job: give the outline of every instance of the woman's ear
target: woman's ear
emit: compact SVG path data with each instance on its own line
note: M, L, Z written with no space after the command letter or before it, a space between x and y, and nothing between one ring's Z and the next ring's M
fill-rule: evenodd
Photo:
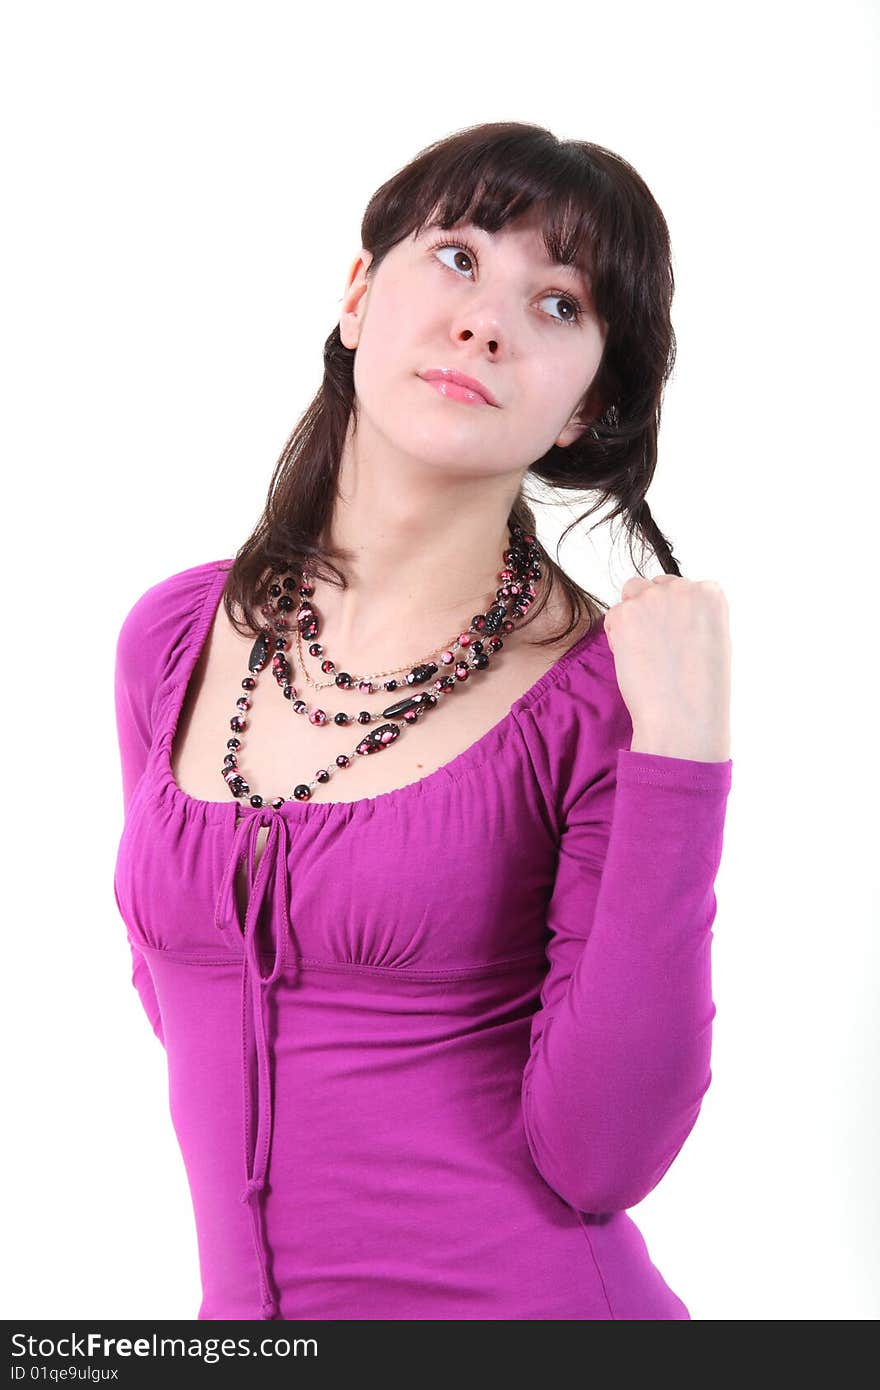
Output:
M555 444L559 447L567 447L578 439L590 428L591 420L582 421L573 416L571 421L566 425L557 437Z
M568 422L558 436L555 442L558 447L567 447L581 437L603 413L606 407L606 403L603 397L591 387L586 398L571 416Z
M353 349L357 347L362 321L366 306L366 293L369 287L366 277L366 273L372 258L372 253L363 248L351 265L346 282L339 322L341 340L346 348Z

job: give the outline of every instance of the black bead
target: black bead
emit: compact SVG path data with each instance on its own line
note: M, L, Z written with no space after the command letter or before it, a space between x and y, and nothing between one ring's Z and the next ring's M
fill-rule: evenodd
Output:
M406 678L407 685L420 684L428 680L437 673L438 667L436 663L428 662L417 666L410 671Z
M349 722L349 715L344 712L339 712L334 715L334 723L341 725L347 725Z
M263 804L263 798L258 794L254 794L249 797L250 804L254 807L261 807Z
M311 795L311 788L306 784L300 784L295 787L293 792L294 798L300 801L310 799Z
M389 719L399 717L415 706L417 700L417 696L408 696L389 706L382 711L383 718Z
M237 749L241 747L241 740L235 737L233 737L229 739L228 738L226 746L231 749Z
M361 724L367 724L372 722L372 714L368 711L360 711L357 716L357 722Z
M400 734L400 726L390 723L378 726L363 738L357 747L356 752L362 755L367 755L382 751L397 739ZM391 737L386 740L386 736L390 731Z
M243 689L248 690L255 689L257 684L253 677L247 677L242 680L241 685Z
M320 783L327 783L330 779L330 774L326 769L321 769L316 774L316 780Z
M286 613L292 611L296 605L293 599L288 595L283 595L279 598L277 606L280 611Z
M268 634L263 630L255 640L250 655L248 664L250 672L257 672L263 669L268 659Z
M503 605L497 604L491 607L486 615L486 622L484 630L490 635L496 633L505 615Z
M387 691L391 691L395 690L398 686L398 682L394 679L390 679L384 683L384 687L383 688Z

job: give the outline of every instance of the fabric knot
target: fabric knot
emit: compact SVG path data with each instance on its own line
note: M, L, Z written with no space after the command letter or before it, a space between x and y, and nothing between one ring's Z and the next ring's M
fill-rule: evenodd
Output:
M252 1195L260 1190L264 1187L265 1180L263 1176L250 1178L240 1198L241 1202L244 1203L248 1201Z

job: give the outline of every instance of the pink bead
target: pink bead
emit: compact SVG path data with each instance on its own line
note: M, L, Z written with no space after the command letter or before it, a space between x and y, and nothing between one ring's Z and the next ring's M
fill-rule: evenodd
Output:
M472 643L472 636L468 633L463 633L459 635L458 642L459 646L467 647Z
M327 717L326 712L320 709L316 709L309 713L309 721L316 725L322 725L326 723Z
M447 665L452 663L454 659L454 653L447 649L440 653L440 658L441 664Z

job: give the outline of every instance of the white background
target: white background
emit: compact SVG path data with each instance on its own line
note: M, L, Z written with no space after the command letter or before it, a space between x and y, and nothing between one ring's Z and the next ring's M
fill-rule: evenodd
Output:
M129 983L130 955L111 886L122 808L111 683L120 621L143 590L179 569L232 554L256 523L279 449L321 380L321 347L337 316L364 206L374 189L429 142L478 120L519 119L610 147L636 166L666 214L674 246L678 362L665 399L658 471L648 499L688 578L716 578L729 598L733 647L733 775L715 920L713 1081L696 1128L661 1185L633 1213L657 1265L697 1319L875 1319L880 1311L878 1157L876 620L878 250L876 96L878 6L867 3L641 4L308 6L146 3L8 6L0 74L3 127L2 317L5 615L3 1011L5 1096L3 1314L8 1318L196 1318L200 1292L192 1206L168 1111L164 1055ZM612 603L632 568L597 531L566 543L560 558L583 584ZM551 543L570 514L547 508L538 529Z

